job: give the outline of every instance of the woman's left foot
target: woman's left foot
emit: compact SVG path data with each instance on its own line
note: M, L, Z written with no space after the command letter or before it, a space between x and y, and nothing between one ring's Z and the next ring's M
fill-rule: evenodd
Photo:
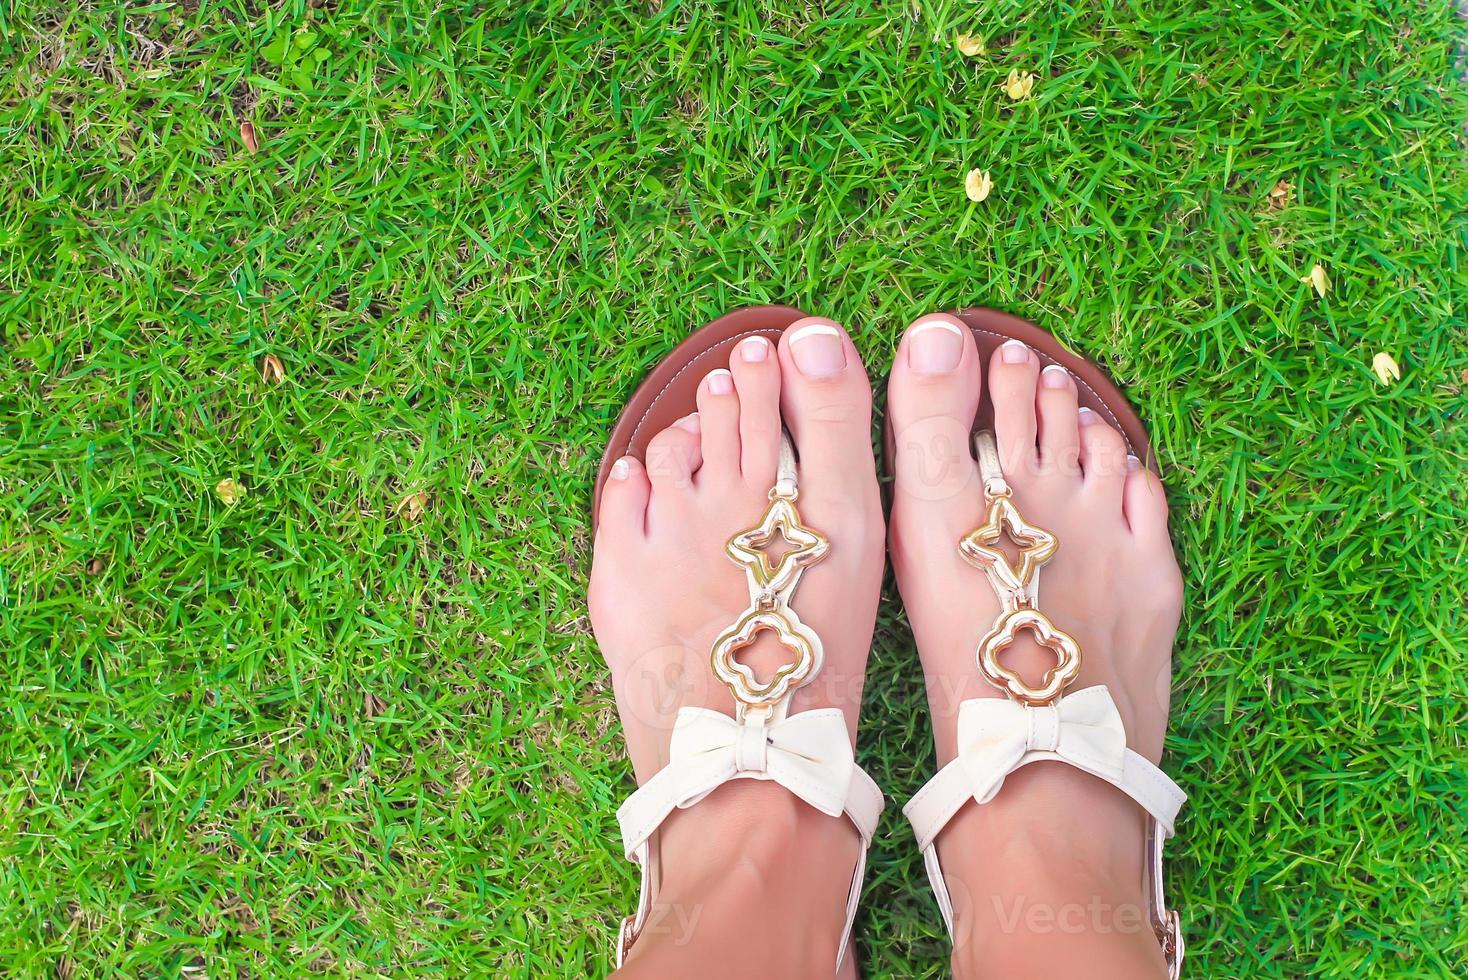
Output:
M904 336L889 381L889 417L896 449L890 548L896 577L925 671L940 767L956 757L956 717L962 700L1005 696L982 679L975 666L975 646L996 622L1001 606L984 574L964 561L957 543L986 520L983 483L968 444L981 397L990 400L1002 470L1024 519L1057 535L1060 549L1045 566L1039 608L1083 649L1081 672L1071 691L1105 684L1117 704L1131 748L1155 763L1160 758L1168 714L1171 648L1181 608L1181 580L1167 531L1167 513L1161 481L1128 452L1122 433L1098 414L1079 409L1076 380L1061 367L1044 369L1035 352L1012 340L982 364L969 328L956 317L940 314L922 318ZM1145 813L1120 790L1061 762L1037 762L1010 774L999 794L983 806L969 802L939 835L938 848L955 901L955 973L1034 971L1040 961L1010 962L1003 957L1017 946L1054 958L1073 951L1088 975L1101 975L1095 951L1061 925L1039 943L1011 918L1039 902L1053 915L1073 905L1107 910L1080 922L1087 936L1132 928L1137 971L1161 968L1161 950L1140 912ZM1027 678L1037 678L1054 663L1053 655L1024 634L1005 655L1006 663Z

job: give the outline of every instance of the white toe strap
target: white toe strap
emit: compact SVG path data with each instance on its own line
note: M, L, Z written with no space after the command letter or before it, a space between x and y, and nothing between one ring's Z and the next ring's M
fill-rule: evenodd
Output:
M947 928L953 932L953 911L934 843L944 827L970 799L984 805L1000 791L1008 774L1035 761L1058 760L1095 775L1125 792L1153 817L1152 852L1148 856L1149 894L1153 903L1153 922L1165 947L1180 944L1173 918L1166 913L1161 891L1160 854L1162 840L1173 835L1175 817L1187 797L1159 768L1127 747L1125 729L1110 693L1103 685L1067 693L1052 705L1034 706L997 698L971 699L960 704L957 732L958 754L903 808L914 829Z
M831 816L846 815L857 829L863 843L848 895L845 925L835 957L835 969L840 969L859 898L866 852L884 804L881 792L868 775L855 764L844 714L835 708L806 711L773 721L764 713L751 713L741 720L706 708L684 707L678 712L670 745L670 763L627 799L618 812L626 855L643 867L638 912L626 920L618 949L618 963L646 921L651 905L656 872L649 840L674 809L693 806L722 784L737 779L773 780L816 809Z

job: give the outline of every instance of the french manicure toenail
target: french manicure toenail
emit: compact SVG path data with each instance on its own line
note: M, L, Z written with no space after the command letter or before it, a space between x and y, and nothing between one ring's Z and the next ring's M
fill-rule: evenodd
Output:
M791 355L797 368L804 374L811 377L826 377L840 372L846 364L844 351L841 342L839 329L832 324L817 323L804 326L790 334L789 341Z
M615 461L610 471L610 478L617 480L622 480L626 479L630 472L630 464L627 458L623 457Z
M724 395L732 393L734 389L731 373L725 369L716 369L707 376L706 381L710 392L717 395Z
M1005 342L1001 350L1001 356L1003 363L1018 364L1028 362L1030 355L1029 347L1021 341L1012 339Z
M1069 372L1063 366L1053 364L1045 367L1041 374L1041 383L1043 387L1054 389L1065 388L1070 384Z
M1094 411L1085 407L1079 408L1079 423L1083 426L1092 424L1100 420Z
M699 433L701 429L699 414L696 412L688 415L673 423L678 427L695 434Z
M744 340L740 345L740 352L742 360L752 363L764 361L768 357L770 346L769 341L763 337L755 336Z
M946 320L929 320L913 325L908 332L908 358L910 367L919 374L945 373L956 369L961 359L963 347L962 334L958 327Z
M1126 460L1126 464L1128 471L1138 471L1141 467L1141 462L1137 456L1129 454Z

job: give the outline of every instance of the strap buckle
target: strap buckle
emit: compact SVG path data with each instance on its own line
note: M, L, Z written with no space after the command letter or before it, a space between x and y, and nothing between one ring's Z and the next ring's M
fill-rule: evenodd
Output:
M615 968L619 969L624 965L626 957L637 937L637 933L635 928L637 915L633 914L623 918L619 927L616 945Z

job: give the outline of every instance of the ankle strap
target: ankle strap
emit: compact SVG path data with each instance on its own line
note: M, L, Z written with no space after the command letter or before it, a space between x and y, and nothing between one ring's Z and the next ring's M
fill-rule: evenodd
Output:
M958 724L958 754L903 807L923 849L928 847L969 799L984 805L999 792L1008 774L1033 762L1048 760L1066 762L1116 786L1142 806L1156 820L1165 838L1173 835L1175 818L1187 796L1158 767L1127 747L1123 723L1106 686L1096 686L1067 694L1052 706L1032 706L995 698L974 698L960 704Z

